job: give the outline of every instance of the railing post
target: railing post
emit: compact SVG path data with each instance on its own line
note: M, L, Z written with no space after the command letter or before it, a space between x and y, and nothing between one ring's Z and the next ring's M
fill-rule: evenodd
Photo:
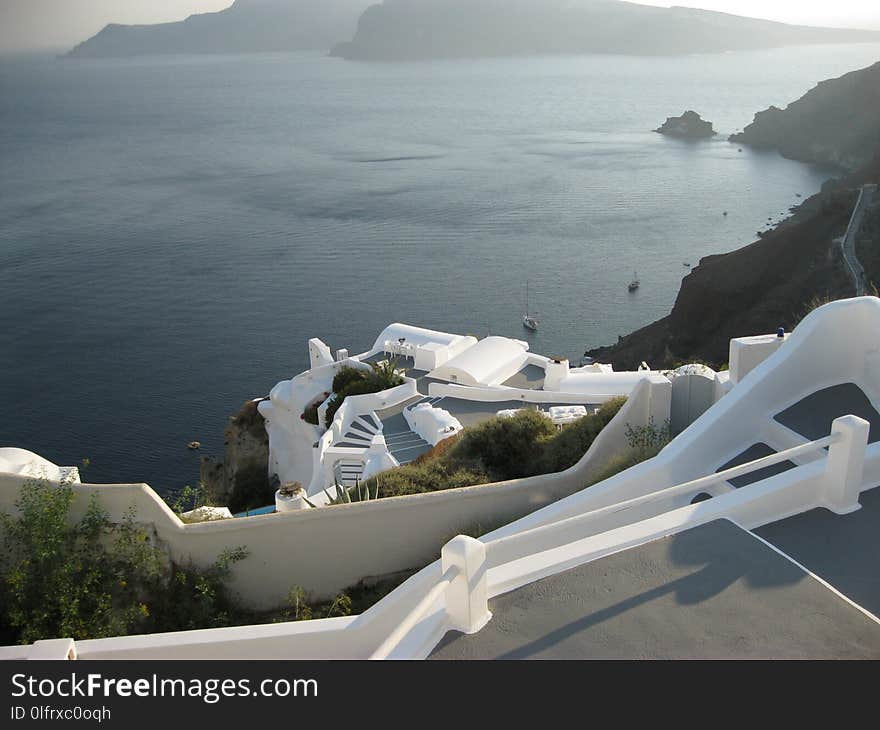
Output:
M75 643L73 639L53 639L49 640L40 640L35 642L32 647L28 656L28 660L77 660L77 655Z
M475 633L485 626L491 617L488 607L488 594L486 574L486 551L485 544L467 536L459 535L442 547L441 558L442 570L444 574L451 568L458 568L458 573L448 586L445 594L446 604L452 628L467 634Z
M832 511L838 514L847 514L860 509L859 497L863 475L865 454L869 436L870 426L868 421L853 415L847 415L834 420L832 427L832 436L837 436L837 440L830 445L826 471L825 504Z

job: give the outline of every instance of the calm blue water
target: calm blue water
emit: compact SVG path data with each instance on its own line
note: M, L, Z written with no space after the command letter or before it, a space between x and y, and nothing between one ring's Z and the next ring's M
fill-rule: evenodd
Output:
M312 54L81 62L0 59L0 442L28 448L62 464L92 461L84 476L92 481L148 481L162 492L198 480L198 454L186 450L186 441L201 440L207 453L221 453L225 419L243 402L307 367L306 339L319 335L333 347L365 350L385 324L396 320L463 333L528 336L539 353L575 356L667 314L689 262L750 243L758 229L819 188L827 173L765 154L742 151L724 141L758 110L795 99L822 79L868 65L880 58L880 45L860 45L670 59L588 57L378 65L349 63ZM686 145L649 132L668 116L695 107L723 133L713 142ZM520 323L526 277L543 321L540 333L527 335ZM636 268L643 284L635 296L625 288Z

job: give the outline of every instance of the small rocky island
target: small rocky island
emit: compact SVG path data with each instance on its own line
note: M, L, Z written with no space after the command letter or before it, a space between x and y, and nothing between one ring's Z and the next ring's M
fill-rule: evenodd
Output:
M699 114L694 111L687 111L678 117L669 117L662 126L653 131L664 135L688 139L699 139L710 138L716 134L711 122L703 120Z

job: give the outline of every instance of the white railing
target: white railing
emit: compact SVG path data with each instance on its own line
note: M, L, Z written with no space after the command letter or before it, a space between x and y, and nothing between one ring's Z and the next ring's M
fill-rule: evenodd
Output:
M404 585L397 601L417 601L389 634L385 628L376 638L377 648L369 655L372 659L425 657L448 630L476 633L492 618L487 605L491 589L494 595L551 574L657 538L690 529L709 519L734 519L750 510L761 512L756 522L763 524L822 505L841 515L858 509L870 423L853 415L835 419L829 436L748 463L606 507L486 543L460 534L441 548L440 579L429 588L423 584L408 594ZM826 456L694 506L637 517L616 526L600 525L597 530L571 536L571 527L579 528L602 517L698 492L714 484L826 449ZM27 657L48 654L58 658L76 658L76 646L71 640L24 647ZM388 611L393 615L396 603L384 603L359 627L358 643L369 625L387 626ZM0 658L22 658L22 648L9 648L0 653ZM238 629L219 629L215 631L219 643ZM332 632L340 642L354 622ZM290 638L304 630L302 624L291 624ZM492 585L488 579L491 555Z
M457 630L469 634L476 633L492 618L488 608L488 592L486 576L486 545L480 541L467 536L459 535L447 543L441 550L441 578L402 620L394 630L371 655L369 659L386 659L391 657L418 624L424 620L438 600L443 599L445 614L439 627L440 636L448 630Z
M370 657L371 660L384 659L388 658L408 633L421 621L425 618L429 610L458 576L460 571L454 567L445 572L438 582L419 602L406 616L398 626Z
M564 560L564 564L575 564L578 560L600 557L616 549L613 545L606 545L599 548L588 540L578 549L571 541L557 546L547 536L556 533L563 535L607 516L679 497L692 496L716 484L794 459L817 453L828 447L825 470L823 504L841 514L857 509L870 426L869 422L854 416L845 416L834 420L831 435L744 464L648 494L486 543L470 540L484 549L473 553L467 566L469 574L485 573L489 556L495 568L511 564L523 557L570 545L572 549ZM456 616L456 606L468 605L472 616L489 617L486 579L472 583L464 579L462 586L464 594L450 598L450 593L459 575L449 572L447 565L455 565L446 556L455 545L460 551L469 539L459 536L445 546L442 551L443 577L414 608L374 654L372 658L388 658L428 613L442 595L446 595L447 631L467 622ZM595 533L579 536L578 542L590 535L597 536L610 531L607 526ZM738 490L746 495L749 486L759 486L765 479ZM689 528L685 522L676 526L678 530ZM625 550L628 543L617 545ZM645 520L643 516L632 522Z
M487 545L496 563L507 562L517 558L511 552L513 548L526 546L537 537L569 528L583 526L609 516L643 506L684 496L692 497L714 485L808 454L818 452L832 444L840 443L843 435L838 433L778 453L677 485L544 525L493 541Z

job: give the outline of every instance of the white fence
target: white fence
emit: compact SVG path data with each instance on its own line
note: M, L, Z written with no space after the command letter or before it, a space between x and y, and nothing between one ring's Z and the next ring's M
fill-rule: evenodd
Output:
M428 564L443 544L461 531L506 524L581 490L611 461L627 450L625 435L627 424L642 425L652 418L660 422L668 416L671 385L665 377L641 384L614 419L600 433L582 459L568 471L505 482L353 504L197 524L183 524L158 495L146 485L76 485L72 519L79 519L92 494L98 495L112 520L121 521L128 510L133 508L139 522L149 525L173 560L209 567L225 548L246 546L250 557L233 567L232 586L250 608L270 609L282 604L291 589L299 585L319 598L331 597L364 578L389 575ZM0 511L10 512L27 477L0 474Z
M286 624L73 642L66 640L39 642L31 647L0 648L0 658L151 658L170 655L179 658L246 658L255 656L297 658L420 658L426 656L449 629L475 633L490 619L488 599L547 576L667 535L675 534L718 519L729 519L749 529L821 506L843 515L859 508L870 424L854 415L835 419L830 436L776 454L618 504L486 542L458 535L444 546L440 561L425 569L360 617ZM674 508L707 488L776 464L819 455L801 466L697 504Z

